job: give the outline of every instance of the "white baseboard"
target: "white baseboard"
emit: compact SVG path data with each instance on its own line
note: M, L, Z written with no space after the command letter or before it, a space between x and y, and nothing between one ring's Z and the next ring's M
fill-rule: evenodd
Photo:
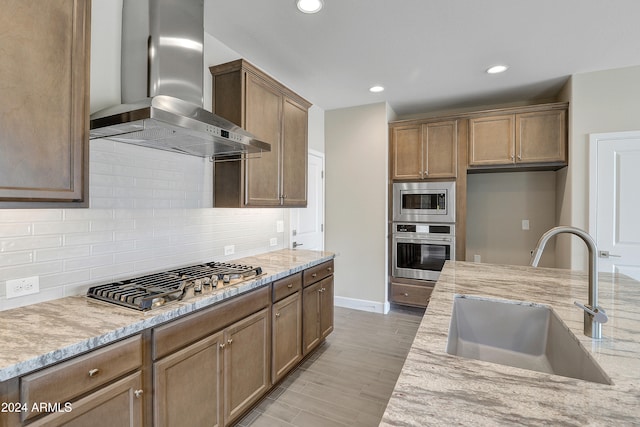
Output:
M334 305L341 307L385 314L389 313L390 307L390 303L388 302L380 303L380 302L357 299L335 296L334 299Z

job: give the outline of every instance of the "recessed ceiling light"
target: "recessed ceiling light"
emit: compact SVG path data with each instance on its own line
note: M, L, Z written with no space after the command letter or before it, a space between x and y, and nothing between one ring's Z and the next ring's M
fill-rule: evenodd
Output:
M368 90L373 93L378 93L384 91L384 87L377 85L375 86L373 86Z
M310 14L319 12L323 6L323 0L297 0L297 6L300 11L304 13L308 13Z
M504 65L496 65L487 69L486 72L490 74L496 74L501 73L507 70L508 68L508 66Z

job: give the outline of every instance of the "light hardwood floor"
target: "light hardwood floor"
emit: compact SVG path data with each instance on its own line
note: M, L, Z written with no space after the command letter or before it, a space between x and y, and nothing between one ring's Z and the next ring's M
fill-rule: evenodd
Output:
M335 307L335 330L318 349L296 369L257 406L236 424L243 427L278 426L320 427L343 426L360 426L365 427L378 426L422 317L424 310L393 309L386 315Z

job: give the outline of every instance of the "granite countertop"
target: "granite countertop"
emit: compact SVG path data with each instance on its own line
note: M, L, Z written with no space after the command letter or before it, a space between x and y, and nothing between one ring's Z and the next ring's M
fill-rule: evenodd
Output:
M333 252L285 249L233 260L239 263L260 266L265 274L254 280L209 291L203 291L202 295L187 300L174 302L145 313L80 296L68 297L0 312L0 382L30 372L139 332L146 329L268 284L279 279L334 258Z
M603 340L594 340L583 335L583 312L572 304L575 300L586 304L588 297L587 274L558 269L506 266L464 262L446 262L383 417L380 426L471 425L493 426L514 425L563 425L570 426L609 425L613 426L640 425L640 282L622 276L600 275L599 305L607 311L609 322L603 325ZM539 303L551 306L613 381L613 385L595 383L450 355L445 352L454 294L461 294Z

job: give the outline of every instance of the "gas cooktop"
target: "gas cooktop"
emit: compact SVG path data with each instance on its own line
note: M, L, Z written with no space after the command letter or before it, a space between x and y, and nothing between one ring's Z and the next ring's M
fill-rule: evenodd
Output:
M182 300L188 292L200 293L204 290L232 284L237 284L263 275L261 267L230 263L211 262L178 268L171 270L95 286L88 289L87 296L96 299L143 311L158 307L172 301Z

